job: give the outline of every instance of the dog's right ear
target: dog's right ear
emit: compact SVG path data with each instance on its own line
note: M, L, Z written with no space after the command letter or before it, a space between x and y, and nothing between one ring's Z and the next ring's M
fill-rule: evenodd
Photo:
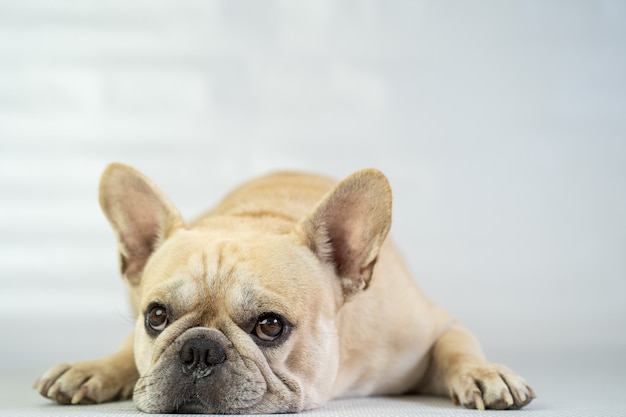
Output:
M369 286L380 249L389 231L391 224L391 212L392 198L390 185L386 177L379 170L367 169L352 174L334 187L318 205L297 227L297 232L302 236L305 243L320 260L333 266L340 280L345 301Z
M141 173L129 166L117 163L113 163L106 168L101 178L99 199L103 211L114 230L118 241L120 257L120 266L122 275L133 286L139 284L144 267L150 256L172 232L179 228L184 227L184 223L179 213L160 189L151 181Z

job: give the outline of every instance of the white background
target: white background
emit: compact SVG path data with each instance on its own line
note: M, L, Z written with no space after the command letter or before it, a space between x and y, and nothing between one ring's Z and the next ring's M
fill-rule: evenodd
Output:
M250 177L277 169L315 171L340 178L362 167L376 167L387 174L395 191L393 234L422 288L477 332L491 358L522 361L563 351L625 352L626 340L626 3L621 1L271 1L87 1L0 0L0 372L25 368L39 372L58 362L92 358L113 351L132 326L117 265L114 237L97 203L98 178L108 162L121 160L138 168L160 185L187 219L201 213L234 186Z

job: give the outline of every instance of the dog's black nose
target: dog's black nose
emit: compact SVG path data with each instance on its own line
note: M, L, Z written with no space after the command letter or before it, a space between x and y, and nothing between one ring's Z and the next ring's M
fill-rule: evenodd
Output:
M213 340L207 339L191 339L185 342L179 354L179 358L182 365L182 369L185 374L197 378L201 378L210 374L214 366L221 364L226 361L226 355L222 345Z

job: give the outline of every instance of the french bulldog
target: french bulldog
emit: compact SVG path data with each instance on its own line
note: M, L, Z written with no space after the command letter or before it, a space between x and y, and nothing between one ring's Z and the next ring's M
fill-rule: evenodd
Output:
M57 365L45 373L34 385L41 395L63 404L98 403L132 398L138 409L147 413L202 413L243 414L296 412L317 408L337 397L416 393L451 396L453 402L469 408L519 409L536 397L526 381L505 366L487 362L475 337L450 314L422 294L387 235L391 224L392 196L387 177L373 168L356 172L338 183L323 177L297 173L278 173L258 178L235 189L215 208L194 222L185 223L175 207L155 184L132 167L115 163L107 167L100 182L100 204L118 239L120 272L129 288L136 320L135 329L118 352L98 360Z

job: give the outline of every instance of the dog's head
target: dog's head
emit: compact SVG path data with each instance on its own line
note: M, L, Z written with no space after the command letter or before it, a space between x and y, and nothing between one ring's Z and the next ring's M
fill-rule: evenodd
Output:
M339 338L337 334L336 315L341 306L369 284L379 249L390 227L391 193L385 176L374 170L359 171L339 183L300 221L270 227L267 219L251 217L209 216L191 226L186 226L177 210L154 184L140 173L125 165L113 164L103 174L100 190L101 205L118 238L122 274L136 294L139 308L135 332L135 358L140 377L134 390L134 400L138 408L146 412L253 413L293 412L315 407L329 400L339 364Z

